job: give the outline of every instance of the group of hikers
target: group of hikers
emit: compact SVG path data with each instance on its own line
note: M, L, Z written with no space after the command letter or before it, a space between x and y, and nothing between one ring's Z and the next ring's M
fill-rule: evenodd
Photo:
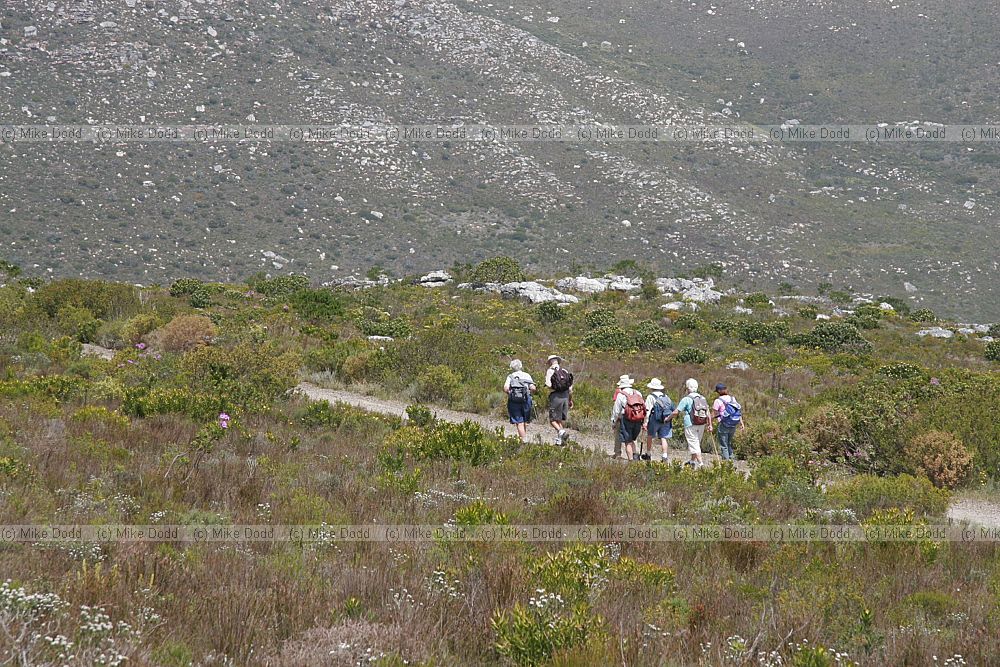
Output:
M725 461L734 459L732 441L736 430L747 428L741 404L730 394L726 384L718 383L715 387L716 398L711 405L699 391L699 383L692 378L685 381L682 398L676 403L667 395L660 379L654 377L646 385L649 392L645 398L635 386L636 381L627 374L619 377L612 399L611 422L615 446L609 454L612 458L630 460L652 460L654 444L660 447L660 461L667 462L674 417L682 416L685 439L690 457L687 465L703 467L702 442L705 432L715 435L720 457ZM554 444L561 445L569 441L565 426L573 401L573 374L566 369L560 356L553 354L548 357L544 385L548 390L548 422L555 432ZM522 440L527 440L527 425L531 422L534 408L533 397L539 390L530 374L524 371L522 360L515 359L510 362L510 372L504 383L509 420Z

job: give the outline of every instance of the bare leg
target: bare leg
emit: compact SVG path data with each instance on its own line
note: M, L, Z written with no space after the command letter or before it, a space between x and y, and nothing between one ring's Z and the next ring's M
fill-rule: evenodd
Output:
M516 425L518 435L522 441L526 441L526 424L522 422L517 424Z
M628 442L625 446L626 456L627 460L632 460L634 452L634 441Z

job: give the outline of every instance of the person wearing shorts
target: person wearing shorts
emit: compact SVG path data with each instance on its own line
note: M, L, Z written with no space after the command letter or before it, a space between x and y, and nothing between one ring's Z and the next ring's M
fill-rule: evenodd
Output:
M572 382L568 388L560 390L553 388L552 383L553 375L560 370L563 359L557 355L550 355L547 361L549 366L546 372L545 384L550 390L548 401L548 417L550 424L555 431L555 445L561 445L566 443L568 436L568 432L565 428L565 423L568 419L569 410L573 406L572 399Z
M655 419L655 408L658 401L665 398L668 406L673 406L672 402L663 391L665 387L658 378L654 378L646 385L650 392L647 396L646 401L647 412L646 433L647 452L652 453L653 439L659 439L661 447L661 461L667 462L668 458L669 441L672 437L672 421L668 412L662 416L662 421Z
M628 397L639 392L633 388L634 380L627 376L619 380L618 387L620 391L616 397L612 412L611 419L612 424L618 424L619 434L623 446L624 446L627 460L632 460L634 452L634 444L641 433L645 421L631 421L625 418L625 409Z
M694 407L694 398L698 396L698 382L692 378L685 381L685 388L688 393L680 401L670 418L683 413L684 429L684 434L690 456L689 465L698 468L705 466L702 459L701 441L707 426L710 432L712 428L711 421L706 425L694 425L691 415Z
M516 426L517 432L522 441L527 441L527 424L531 422L532 403L531 394L537 389L531 376L523 370L523 364L519 359L515 359L510 362L511 373L507 376L503 388L508 397L507 404L507 410L510 423ZM511 390L512 384L516 387L524 387L527 391L524 401L515 400Z

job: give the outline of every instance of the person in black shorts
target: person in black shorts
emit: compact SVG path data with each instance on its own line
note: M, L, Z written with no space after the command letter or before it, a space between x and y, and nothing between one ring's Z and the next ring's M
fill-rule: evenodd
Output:
M548 406L548 413L550 424L556 432L555 439L555 445L561 445L566 442L568 433L565 427L565 423L568 419L569 410L572 406L572 395L573 375L562 366L563 359L557 355L549 355L548 360L548 367L545 378L545 384L550 390Z

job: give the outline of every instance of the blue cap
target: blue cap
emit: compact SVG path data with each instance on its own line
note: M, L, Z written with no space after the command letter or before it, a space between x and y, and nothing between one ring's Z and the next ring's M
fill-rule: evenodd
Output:
M722 383L718 383L715 387L715 390L717 393L723 391L727 389L726 385Z

